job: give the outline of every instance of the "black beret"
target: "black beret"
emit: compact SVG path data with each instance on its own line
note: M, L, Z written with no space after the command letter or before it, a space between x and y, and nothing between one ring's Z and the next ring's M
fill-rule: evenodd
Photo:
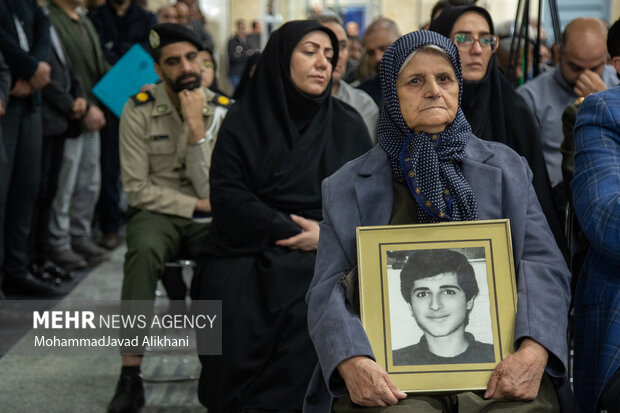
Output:
M184 25L172 23L163 23L153 26L151 29L148 37L151 55L155 51L160 49L165 46L174 43L186 41L192 43L199 50L203 50L204 46L199 38L194 31Z

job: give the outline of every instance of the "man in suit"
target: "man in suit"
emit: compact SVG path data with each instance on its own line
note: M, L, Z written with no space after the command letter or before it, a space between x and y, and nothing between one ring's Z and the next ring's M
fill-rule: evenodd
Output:
M72 279L72 273L51 262L48 251L49 233L48 229L51 212L52 203L56 195L64 150L65 138L75 138L81 134L82 130L81 121L87 111L87 102L83 94L79 80L70 67L66 52L55 28L50 26L52 53L49 63L51 67L51 82L42 90L43 98L42 116L43 124L43 146L41 162L41 179L38 197L35 205L32 222L31 241L31 260L30 271L43 279Z
M132 47L136 44L141 44L146 50L149 29L157 23L156 16L149 11L144 10L130 0L114 0L90 11L88 15L96 29L100 40L104 57L109 64L113 65ZM105 109L106 125L101 131L101 190L97 207L102 235L98 245L108 249L114 249L120 243L119 231L124 219L120 204L121 200L120 188L119 129L119 119L109 111Z
M50 46L49 21L44 12L35 0L5 0L0 3L0 49L11 71L12 78L11 97L5 108L6 113L2 120L2 140L0 144L5 155L0 158L0 280L4 276L4 287L31 294L50 295L58 293L55 288L39 279L29 272L27 268L29 263L28 242L31 225L32 210L36 199L39 185L42 138L41 113L41 96L38 91L50 82L50 67L47 62L50 54Z
M7 65L1 52L0 53L0 118L4 116L8 100L11 82L11 73ZM0 300L5 298L5 297L2 291L2 275L0 272ZM4 155L3 150L0 146L0 162L5 162L3 161ZM2 129L0 126L0 142L2 138Z
M574 301L575 367L575 393L582 412L591 412L602 409L612 413L620 413L620 300L620 237L620 86L590 95L581 103L574 130L575 148L575 171L571 187L575 213L590 244L577 284ZM620 19L609 30L607 46L614 68L620 74Z

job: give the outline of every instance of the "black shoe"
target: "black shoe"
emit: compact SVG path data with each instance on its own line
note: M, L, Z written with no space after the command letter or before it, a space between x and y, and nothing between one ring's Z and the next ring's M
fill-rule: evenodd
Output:
M113 250L120 245L121 241L121 240L120 236L116 233L104 233L101 237L98 244L102 247L108 250Z
M46 282L27 272L16 275L12 275L6 274L6 278L4 282L4 290L7 292L26 295L55 296L62 294L62 293L54 284Z
M62 280L70 280L74 278L74 274L70 271L68 271L49 260L45 260L41 265L44 270L53 276L61 279Z
M116 390L115 394L108 407L107 413L131 413L138 412L141 407L145 404L143 385L139 367L131 367L123 366Z
M61 279L53 275L44 269L43 266L36 263L34 263L29 266L30 273L40 280L50 284L60 285Z

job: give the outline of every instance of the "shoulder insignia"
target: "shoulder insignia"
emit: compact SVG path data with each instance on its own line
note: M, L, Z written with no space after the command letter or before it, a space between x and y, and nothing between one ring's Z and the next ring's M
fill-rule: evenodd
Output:
M580 97L575 100L574 105L578 106L582 103L585 98L586 97Z
M212 100L212 102L219 106L222 106L228 108L234 101L222 95L216 94Z
M131 96L132 101L134 102L135 106L138 106L147 103L151 101L154 101L154 98L152 94L148 91L146 92L141 92L135 95Z

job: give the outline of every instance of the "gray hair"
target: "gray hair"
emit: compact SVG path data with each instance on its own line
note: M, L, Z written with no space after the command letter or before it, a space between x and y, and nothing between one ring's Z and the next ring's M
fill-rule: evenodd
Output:
M322 24L329 23L336 23L340 25L340 26L344 28L344 24L342 19L339 16L330 14L321 14L312 17L311 20L315 20Z
M448 55L445 50L436 45L432 44L427 44L429 45L424 45L412 51L403 62L403 63L399 69L398 76L402 72L405 66L409 63L416 53L423 51L430 51L437 52L443 56L447 59L450 60Z

